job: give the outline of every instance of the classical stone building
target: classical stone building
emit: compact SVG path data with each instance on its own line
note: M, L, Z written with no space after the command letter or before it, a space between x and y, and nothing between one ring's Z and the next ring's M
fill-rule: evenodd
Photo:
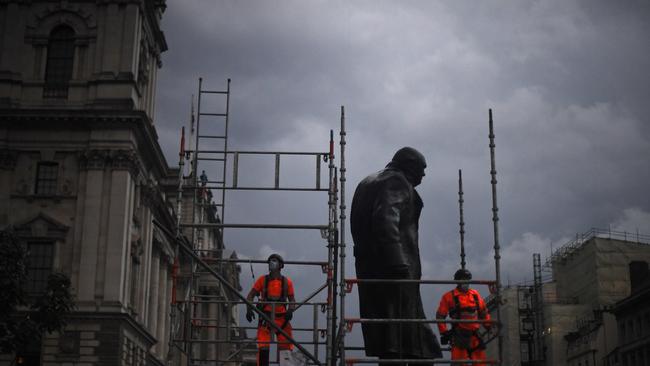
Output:
M176 219L175 191L178 181L178 170L170 168L161 151L154 126L155 77L161 65L161 53L168 49L159 24L165 8L165 0L0 0L0 228L12 227L29 245L31 262L28 291L42 291L47 274L55 270L70 275L77 308L64 334L53 334L30 346L23 359L25 365L144 365L181 364L182 351L172 351L170 340L182 332L181 310L188 307L170 305L172 293L187 294L176 268L187 269L184 256L179 256L175 233ZM223 250L220 236L212 233L202 245L207 248ZM238 283L238 273L235 267L228 269L232 281ZM235 322L236 310L224 317L224 322ZM12 363L13 355L5 355L0 364Z

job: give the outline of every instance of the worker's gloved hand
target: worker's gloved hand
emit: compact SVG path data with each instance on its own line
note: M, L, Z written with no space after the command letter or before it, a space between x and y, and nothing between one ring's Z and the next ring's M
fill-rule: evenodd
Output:
M450 343L451 337L451 330L448 330L440 334L440 342L442 345L446 345Z
M248 306L246 314L246 318L250 323L254 318L255 320L255 314L252 308Z
M290 309L286 311L285 316L284 316L287 321L291 321L293 317L293 310Z

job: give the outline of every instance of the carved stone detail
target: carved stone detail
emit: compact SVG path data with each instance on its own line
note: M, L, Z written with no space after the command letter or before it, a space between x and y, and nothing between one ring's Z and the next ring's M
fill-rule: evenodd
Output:
M103 149L91 149L82 152L79 161L81 170L94 170L98 169L102 170L106 168L108 164L110 156L110 151Z
M102 170L107 168L111 168L115 170L128 170L133 178L137 178L141 170L141 164L139 158L134 150L119 150L97 149L89 149L81 153L79 160L81 170L92 170L97 169Z
M134 178L137 177L140 171L140 166L138 157L134 150L115 150L111 152L110 160L111 167L116 170L128 170Z
M88 11L84 6L77 4L62 3L60 4L53 4L44 9L40 12L32 15L27 24L26 41L33 44L40 44L48 38L51 31L56 25L63 24L71 26L75 32L75 38L77 42L85 43L96 38L96 20L92 12Z

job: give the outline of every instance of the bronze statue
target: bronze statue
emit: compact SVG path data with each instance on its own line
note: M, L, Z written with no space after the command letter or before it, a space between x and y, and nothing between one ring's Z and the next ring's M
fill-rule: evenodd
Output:
M404 147L396 152L391 162L382 170L367 177L359 183L354 194L351 211L351 229L354 242L354 252L357 277L361 279L421 279L421 266L418 242L418 224L423 202L414 187L420 184L425 175L426 161L421 153L410 147ZM442 357L439 343L430 326L424 323L387 323L381 324L362 324L366 355L385 359L410 358L417 359ZM413 319L425 319L419 284L393 284L385 283L379 284L359 283L360 318L385 319L390 318Z

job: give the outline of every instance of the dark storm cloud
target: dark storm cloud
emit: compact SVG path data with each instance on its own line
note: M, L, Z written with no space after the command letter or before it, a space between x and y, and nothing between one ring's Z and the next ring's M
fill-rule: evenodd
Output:
M191 93L196 95L197 77L203 76L207 89L223 89L227 77L233 78L232 91L230 148L241 149L326 151L330 129L338 130L339 106L345 104L348 124L348 202L360 178L384 166L397 148L408 145L421 149L428 161L427 177L419 188L425 203L421 227L421 248L425 278L449 278L458 265L457 169L463 168L468 260L477 277L493 277L492 240L487 111L493 107L495 115L503 278L515 282L532 278L532 252L541 252L543 257L579 232L595 227L650 231L650 199L648 194L650 143L650 41L650 10L647 2L573 1L436 2L424 1L281 1L267 2L170 0L163 21L169 45L160 74L156 125L170 163L175 165L179 126L188 120ZM326 196L282 196L263 197L229 192L229 221L322 223L326 218ZM324 242L316 233L228 232L228 247L255 259L277 249L293 259L324 259ZM432 314L441 290L423 292L428 314ZM316 284L321 278L296 268L305 283ZM295 167L290 173L302 174L304 169ZM349 255L348 274L354 276Z

